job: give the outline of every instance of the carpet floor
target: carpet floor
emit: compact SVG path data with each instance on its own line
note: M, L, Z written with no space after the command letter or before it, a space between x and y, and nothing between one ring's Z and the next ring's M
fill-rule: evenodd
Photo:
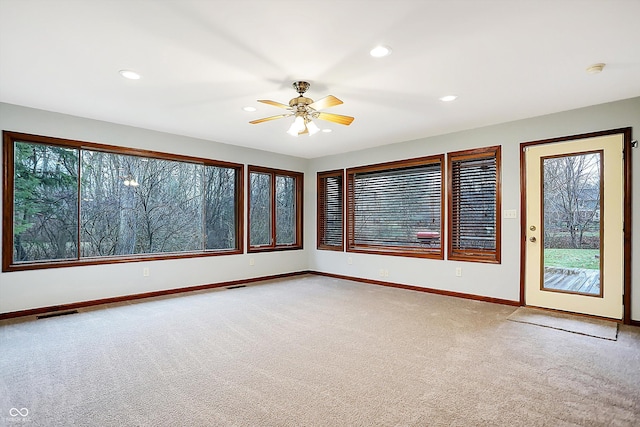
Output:
M308 275L232 289L219 289L85 309L76 314L45 319L17 319L0 322L0 425L61 426L638 426L640 418L640 328L620 325L617 342L507 320L514 307Z
M563 331L595 337L603 339L617 340L618 326L616 322L556 312L528 307L520 307L507 317L508 320L561 330Z

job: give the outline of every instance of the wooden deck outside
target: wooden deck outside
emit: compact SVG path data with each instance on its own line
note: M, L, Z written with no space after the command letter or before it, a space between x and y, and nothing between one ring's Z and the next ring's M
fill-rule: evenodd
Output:
M599 270L582 269L572 268L562 268L546 267L544 275L544 289L560 290L598 295L600 294L600 274Z

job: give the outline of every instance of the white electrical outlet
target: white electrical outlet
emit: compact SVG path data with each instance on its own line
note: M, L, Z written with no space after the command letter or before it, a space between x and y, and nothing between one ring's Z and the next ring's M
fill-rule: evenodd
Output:
M458 277L461 277L462 275L462 269L461 267L457 267L455 271L455 275Z
M352 265L353 263L352 257L348 257L347 262L349 265Z
M385 273L385 270L384 269L380 269L379 271L379 275L380 277L384 277Z
M250 266L254 266L255 265L255 261L254 258L250 258L249 260L249 264Z
M144 277L148 277L150 275L149 268L145 268L147 267L143 268L143 275Z
M384 277L389 277L389 271L385 269L384 272Z

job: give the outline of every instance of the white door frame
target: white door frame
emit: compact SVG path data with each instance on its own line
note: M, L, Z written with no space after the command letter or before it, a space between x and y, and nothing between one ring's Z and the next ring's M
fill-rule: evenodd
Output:
M527 304L525 296L525 261L527 238L526 180L526 148L531 146L561 142L619 134L623 134L623 171L624 211L623 216L624 220L623 279L623 312L622 321L626 324L631 324L631 181L631 127L584 134L575 135L536 141L520 143L521 197L521 245L520 268L521 272L520 279L520 305L523 306Z

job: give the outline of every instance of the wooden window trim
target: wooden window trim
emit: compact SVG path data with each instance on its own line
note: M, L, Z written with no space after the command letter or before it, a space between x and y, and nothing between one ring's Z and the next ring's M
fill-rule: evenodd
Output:
M235 163L175 154L96 143L8 131L3 131L3 205L2 272L31 270L66 267L109 264L161 260L190 258L240 254L244 253L243 220L244 204L243 200L244 190L244 165ZM81 257L71 260L56 260L36 261L25 263L13 263L13 217L14 195L14 145L16 141L71 148L80 150L84 149L122 155L126 155L198 164L231 168L235 170L237 188L236 193L236 248L225 250L207 250L182 252L174 252L117 256L91 257ZM80 191L80 180L78 180L78 191ZM79 220L78 229L82 225ZM78 239L82 235L78 231Z
M344 216L345 206L344 200L346 194L344 190L345 178L344 169L330 171L320 172L317 173L317 244L317 249L321 250L344 251L344 234L345 214ZM325 178L341 177L341 190L342 194L341 203L341 209L342 227L340 241L340 245L331 245L324 243L323 234L324 213L321 209L325 195L325 187L323 184Z
M447 153L447 221L448 227L447 258L450 260L489 263L500 264L501 260L501 146L487 147L453 152ZM453 248L453 205L454 201L453 192L453 162L488 158L492 158L495 157L496 165L496 200L495 209L496 233L495 250L489 250L475 249L459 250Z
M414 257L444 260L444 176L445 158L444 154L430 156L382 163L346 169L346 181L347 187L345 192L347 200L345 209L347 234L346 241L346 252L378 254L407 257ZM355 210L353 188L354 175L361 173L375 172L429 165L430 164L440 164L440 248L399 247L395 246L355 244L354 227L355 220L354 216Z
M249 165L248 168L248 175L247 196L248 200L247 217L248 230L247 235L247 252L251 253L303 249L303 182L304 174L299 172ZM252 246L250 241L251 235L250 231L251 223L250 213L251 205L251 172L269 174L271 177L271 198L270 202L271 208L271 245ZM288 176L295 180L296 227L295 232L295 243L288 245L277 245L276 240L276 176Z

